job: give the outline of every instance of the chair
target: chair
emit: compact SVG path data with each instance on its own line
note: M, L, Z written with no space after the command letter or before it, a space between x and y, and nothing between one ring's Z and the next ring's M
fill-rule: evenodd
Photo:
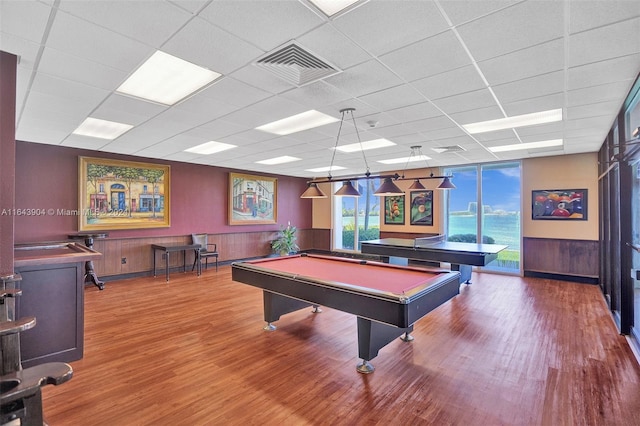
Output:
M194 264L191 270L195 269L196 263L198 263L199 270L201 273L202 267L201 263L203 258L205 261L205 269L209 268L208 267L208 258L215 258L216 271L218 271L218 258L219 254L217 250L217 244L213 243L208 243L208 234L191 234L192 238L192 244L199 244L200 248L195 250L195 255Z

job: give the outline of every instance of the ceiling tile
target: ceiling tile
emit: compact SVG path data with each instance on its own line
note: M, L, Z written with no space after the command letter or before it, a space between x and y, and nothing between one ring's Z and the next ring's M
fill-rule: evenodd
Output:
M617 99L619 100L623 98L630 89L633 81L622 81L624 82L619 82L604 84L596 86L568 91L567 106L569 107L602 102ZM623 106L621 102L619 106Z
M406 81L413 81L462 67L470 64L471 60L452 31L448 31L396 50L380 57L383 63Z
M474 67L469 65L444 73L439 74L412 82L411 85L419 90L428 99L434 100L476 90L483 89L486 87L480 75Z
M564 33L563 2L549 1L542 3L534 1L532 2L521 2L458 27L459 32L464 42L468 47L475 60L480 61L502 55L562 37Z
M495 101L488 89L483 89L439 99L433 102L436 106L446 113L451 114L459 112L468 111L481 108L490 107L495 105Z
M432 1L420 1L404 2L403 7L397 7L398 3L389 1L369 1L355 10L338 17L333 21L336 28L373 55L380 55L399 48L441 32L447 29L446 22ZM383 38L379 34L384 34Z
M264 52L254 46L235 36L224 31L200 18L195 18L163 45L162 51L225 75L250 63L259 57Z
M422 102L415 104L401 107L389 110L386 114L400 123L435 117L443 114L430 102Z
M240 107L255 103L271 96L272 94L264 90L250 85L230 77L223 77L207 88L199 93L199 96L215 99L220 102L228 103Z
M274 49L280 45L305 33L322 24L323 20L306 6L296 1L257 1L246 0L242 1L213 1L200 13L201 17L244 40L260 48L265 52Z
M129 73L153 53L154 49L148 46L99 26L82 20L62 11L58 11L47 40L47 46L74 56L80 56L86 61L96 62Z
M404 106L424 102L425 98L419 92L409 85L402 85L386 89L360 97L360 100L369 104L382 110L388 110Z
M8 34L39 44L42 42L43 38L50 15L52 12L52 8L40 2L29 1L0 1L0 16L6 18L1 20L0 31L1 38Z
M43 73L59 77L68 80L76 81L83 84L111 91L117 88L127 77L127 73L121 70L113 68L97 62L87 60L81 57L51 48L45 48L40 61L39 71Z
M373 60L350 68L339 74L331 76L325 79L325 82L334 86L338 89L351 95L357 97L399 85L402 81L385 67L376 61Z
M569 40L568 67L574 67L586 64L628 55L640 53L640 18L636 18L613 25L597 28L592 30L579 33L570 36Z
M564 49L564 45L563 40L559 39L500 56L480 62L478 65L484 75L491 86L502 84L556 71L561 71L565 68Z
M339 31L331 23L327 23L297 38L301 45L309 49L310 52L330 62L340 69L345 69L366 61L370 59L370 55L363 49Z
M506 103L510 103L522 100L528 100L532 98L560 93L564 92L564 73L559 71L554 72L516 81L499 85L493 86L493 90L501 104Z
M191 14L173 4L163 1L155 1L152 8L143 1L120 1L117 7L113 7L113 3L109 1L91 1L61 0L58 7L63 10L75 16L96 24L156 48L160 48L166 39L172 35L192 18Z
M596 86L605 83L635 79L640 71L640 53L630 55L597 62L575 67L569 69L567 77L568 85L567 89L572 90L582 88Z
M94 111L92 115L97 118L134 125L138 125L159 114L168 108L165 106L118 94L111 94L108 98L103 101Z
M438 2L454 26L459 25L466 22L471 21L512 5L522 0L485 0L481 1L473 0L442 0Z
M603 26L619 22L621 20L640 17L640 2L636 1L620 0L608 0L606 1L584 1L579 4L569 4L570 16L570 23L569 32L573 34Z
M351 98L350 95L322 81L318 81L298 88L292 89L285 92L280 95L284 98L289 99L303 105L307 105L312 109L318 106L325 106L334 104Z

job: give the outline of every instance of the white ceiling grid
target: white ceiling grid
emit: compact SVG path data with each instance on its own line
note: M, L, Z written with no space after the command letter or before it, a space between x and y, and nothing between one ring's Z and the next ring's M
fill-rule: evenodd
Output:
M259 131L255 127L312 109L339 118L342 108L353 108L362 141L387 137L397 145L365 152L372 173L391 169L376 160L409 156L411 145L421 145L431 167L598 151L640 68L640 1L628 0L370 0L330 19L306 0L248 0L154 1L0 0L0 49L19 56L17 98L17 140L262 172L304 177L323 176L306 170L329 165L339 126L338 122L283 137ZM215 83L180 103L170 107L124 96L114 92L157 49L223 74ZM298 87L255 65L257 59L292 41L338 68L341 72ZM564 122L472 135L465 132L461 125L562 107ZM71 132L89 116L134 125L133 129L112 141L75 135ZM492 153L488 147L559 138L564 140L563 147ZM362 153L336 153L335 164L346 168L332 175L360 174L365 170ZM183 150L213 140L238 146L233 149L205 156ZM284 155L299 157L300 161L270 166L254 162ZM350 118L343 128L340 145L358 141ZM438 153L431 148L461 145L466 151ZM415 162L408 167L424 167L425 163Z

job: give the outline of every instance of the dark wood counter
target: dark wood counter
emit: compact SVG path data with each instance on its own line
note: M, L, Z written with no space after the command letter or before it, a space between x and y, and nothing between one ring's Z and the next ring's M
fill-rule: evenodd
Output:
M84 262L100 258L101 254L79 243L73 242L54 242L46 243L19 244L14 247L14 270L21 275L22 280L15 283L16 288L22 289L22 295L16 299L16 318L32 316L36 318L36 327L20 334L22 359L22 363L25 368L44 363L58 361L69 362L81 359L83 355L84 331Z
M14 246L14 266L18 267L34 265L66 263L82 261L83 262L100 258L101 254L79 243L73 242L52 242L49 243L18 244Z

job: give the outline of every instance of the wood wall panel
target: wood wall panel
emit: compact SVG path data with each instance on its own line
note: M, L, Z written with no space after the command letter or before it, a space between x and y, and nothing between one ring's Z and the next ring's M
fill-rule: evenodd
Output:
M324 250L329 251L331 250L331 229L313 229L312 232L312 237L310 247L320 250Z
M595 278L599 277L599 242L590 240L578 240L535 238L524 237L523 242L523 262L525 272L534 272Z
M94 261L94 268L99 277L103 277L143 273L151 271L153 267L151 244L191 244L191 239L190 235L178 236L134 238L110 238L95 240L94 249L103 254L101 259ZM219 262L228 262L243 259L265 257L272 253L271 246L271 241L277 237L277 231L262 231L260 232L244 232L221 234L209 234L209 242L218 244ZM316 241L328 241L326 234L330 236L330 231L321 229L322 236L318 239L316 230L308 229L298 229L298 243L301 250L316 249L329 250L329 243L316 247ZM172 254L170 258L170 268L177 268L182 266L182 254ZM187 251L186 256L187 267L193 264L195 255L193 251ZM156 253L157 268L165 266L160 254ZM126 258L126 263L122 264L122 258Z

